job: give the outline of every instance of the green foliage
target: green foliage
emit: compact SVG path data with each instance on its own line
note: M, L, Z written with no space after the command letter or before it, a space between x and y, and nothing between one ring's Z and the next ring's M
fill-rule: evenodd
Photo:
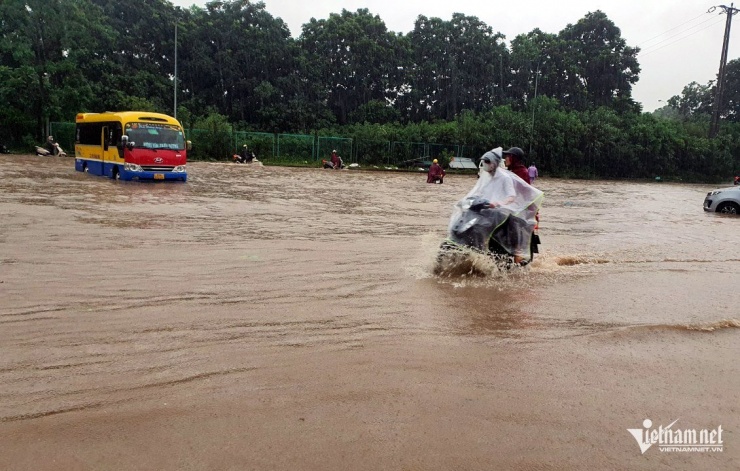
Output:
M692 82L657 112L643 114L630 94L639 77L638 49L627 45L618 27L601 11L591 12L554 34L537 29L516 36L507 48L502 34L476 17L455 12L450 19L418 17L411 32L402 35L388 30L382 19L365 9L337 13L305 23L299 40L292 39L286 23L268 13L264 3L247 0L219 0L188 8L175 7L167 0L122 3L115 0L2 0L0 4L0 138L9 147L24 148L42 141L52 123L72 123L77 112L136 109L171 113L174 103L175 47L178 52L178 115L194 145L191 158L225 160L247 141L262 159L318 162L328 148L338 146L345 161L382 166L418 158L478 157L495 146L521 146L544 174L556 176L623 178L678 177L688 179L724 178L740 169L740 59L727 63L724 99L719 109L722 122L719 139L706 139L716 85Z
M190 135L189 139L193 144L193 148L190 154L194 160L229 160L235 152L232 142L232 125L228 122L228 118L213 111L204 118L197 120L194 124L195 129Z
M314 90L318 99L324 99L340 124L350 123L350 117L355 121L365 121L371 111L384 111L376 104L385 102L385 98L394 98L393 91L403 85L399 67L403 65L404 47L399 37L388 31L384 23L377 15L373 16L367 9L360 9L355 12L343 10L341 14L331 14L327 20L312 19L303 28L299 43L308 64L308 79L320 86ZM395 117L391 112L384 117L386 121ZM376 105L368 107L373 101Z
M416 20L414 29L408 36L412 59L408 70L410 91L399 98L409 119L414 121L434 119L452 120L464 109L482 111L493 104L497 93L501 96L504 87L502 66L504 57L508 55L502 35L475 17L455 13L450 21L420 15Z

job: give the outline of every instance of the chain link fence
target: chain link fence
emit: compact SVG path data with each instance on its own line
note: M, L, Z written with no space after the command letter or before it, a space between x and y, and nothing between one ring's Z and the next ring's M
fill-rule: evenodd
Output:
M354 158L353 149L353 141L351 138L329 137L318 137L317 153L316 160L329 160L331 155L332 151L336 150L338 155L342 158L345 165L350 163L357 162Z
M247 144L259 160L276 163L303 163L311 165L323 159L329 159L332 150L336 150L346 164L355 163L362 165L389 166L413 166L419 162L437 159L445 163L455 156L477 159L488 150L479 147L451 144L399 141L364 140L332 136L320 136L297 134L277 134L257 132L201 129L192 129L186 133L186 138L192 142L193 147L189 154L189 160L230 161L232 155L240 152L243 145ZM72 155L74 150L75 130L75 123L52 122L50 130L58 143Z

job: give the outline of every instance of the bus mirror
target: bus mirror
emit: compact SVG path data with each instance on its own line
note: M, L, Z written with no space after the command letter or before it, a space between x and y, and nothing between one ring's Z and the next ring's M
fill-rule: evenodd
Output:
M187 142L186 140L186 148L188 151L192 150L192 143L189 139Z
M126 145L129 150L133 150L134 146L135 146L135 142L131 141L126 144L128 145Z
M121 136L121 140L118 146L119 148L123 148L127 146L129 139L130 138L126 135L122 135L124 136Z

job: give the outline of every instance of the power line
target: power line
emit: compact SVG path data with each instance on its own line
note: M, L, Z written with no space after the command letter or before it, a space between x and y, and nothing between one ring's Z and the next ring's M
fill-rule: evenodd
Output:
M686 24L690 23L703 16L710 13L708 11L701 14L696 17L689 20L681 24L655 36L642 42L642 43L638 45L638 47L643 45L653 40L662 36L667 33L683 26ZM652 47L650 46L645 46L648 47Z
M684 29L653 44L649 46L645 46L644 49L647 50L654 48L660 44L682 35L706 23L717 19L713 16L709 18L686 29ZM694 32L702 31L698 30Z
M640 52L640 57L643 57L671 45L681 41L694 35L700 32L720 24L726 20L721 19L718 21L716 21L705 27L690 34L681 37L669 43L659 47L650 50L646 52ZM655 46L656 46L661 43L656 43ZM666 39L672 39L668 38Z

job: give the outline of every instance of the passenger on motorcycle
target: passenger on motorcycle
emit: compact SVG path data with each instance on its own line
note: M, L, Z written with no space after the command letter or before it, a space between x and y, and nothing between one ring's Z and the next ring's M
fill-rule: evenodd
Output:
M507 169L518 176L527 183L531 184L529 173L523 162L524 158L524 151L518 147L513 147L503 152L504 161Z

